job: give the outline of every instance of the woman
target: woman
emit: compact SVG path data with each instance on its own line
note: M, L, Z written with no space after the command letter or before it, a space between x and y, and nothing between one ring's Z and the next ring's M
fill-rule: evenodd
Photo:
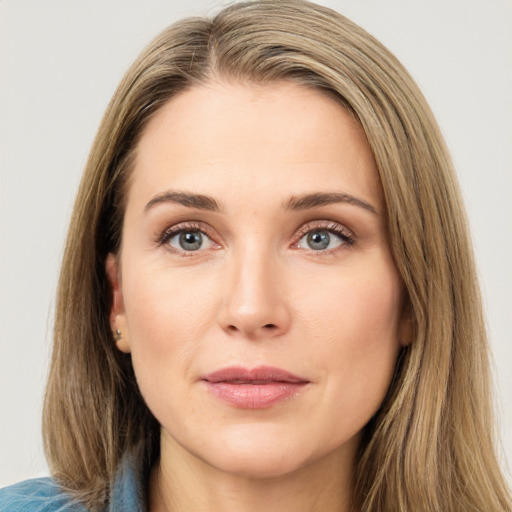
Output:
M45 444L54 481L28 482L4 491L0 500L6 511L18 506L102 510L316 510L510 510L510 498L495 460L490 421L487 351L478 289L464 215L450 161L433 117L414 83L393 56L360 28L329 10L302 1L236 3L211 20L189 19L170 27L146 49L124 78L107 111L94 144L76 202L59 287L54 350L45 406Z

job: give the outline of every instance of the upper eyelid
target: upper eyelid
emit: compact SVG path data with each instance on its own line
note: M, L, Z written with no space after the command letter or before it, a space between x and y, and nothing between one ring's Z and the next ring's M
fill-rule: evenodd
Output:
M338 222L330 220L324 219L326 220L316 220L307 222L302 225L296 232L296 236L302 236L315 229L322 229L329 230L337 232L345 232L353 236L354 234L352 230L348 228L344 225Z
M158 241L162 244L164 243L179 233L187 230L192 231L198 231L209 238L214 241L211 234L213 229L203 222L197 221L183 221L168 227L161 232L157 237Z
M168 227L163 231L164 235L166 233L170 234L188 230L193 231L199 231L205 234L212 230L207 224L201 221L182 221L184 222L179 222Z

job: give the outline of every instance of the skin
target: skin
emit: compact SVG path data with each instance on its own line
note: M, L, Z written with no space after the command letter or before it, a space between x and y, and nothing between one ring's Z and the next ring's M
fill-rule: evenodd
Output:
M150 510L194 511L347 511L353 484L353 471L361 430L379 407L390 383L403 333L401 317L403 288L391 255L384 224L384 204L374 158L359 123L333 98L304 86L286 82L263 85L247 85L214 81L192 88L171 99L148 124L140 140L127 198L121 254L107 258L107 271L113 290L111 328L123 332L117 348L131 353L138 384L149 407L162 426L161 458L153 471L150 484ZM205 374L230 366L252 368L262 365L279 367L309 381L296 396L262 409L238 408L211 394L201 379ZM319 192L347 194L367 204L344 200L298 209L286 208L291 198ZM210 196L219 204L219 212L182 204L161 196L169 191ZM166 230L204 231L202 248L195 251L182 249L177 232L165 237ZM310 244L307 234L329 231L330 245L324 250Z

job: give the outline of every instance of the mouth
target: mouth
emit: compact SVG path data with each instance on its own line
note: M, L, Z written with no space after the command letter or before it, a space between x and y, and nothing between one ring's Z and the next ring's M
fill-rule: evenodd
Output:
M201 379L213 395L223 401L235 407L245 409L259 409L268 408L278 403L298 395L310 382L308 380L276 367L262 366L251 369L239 367L230 367L219 370L204 376Z

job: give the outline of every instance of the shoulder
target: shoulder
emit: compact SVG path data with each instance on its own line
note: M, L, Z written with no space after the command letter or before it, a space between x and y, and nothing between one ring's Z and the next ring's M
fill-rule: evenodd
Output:
M86 512L85 506L77 502L68 494L62 490L56 482L49 478L40 478L21 482L11 486L0 489L0 512Z

